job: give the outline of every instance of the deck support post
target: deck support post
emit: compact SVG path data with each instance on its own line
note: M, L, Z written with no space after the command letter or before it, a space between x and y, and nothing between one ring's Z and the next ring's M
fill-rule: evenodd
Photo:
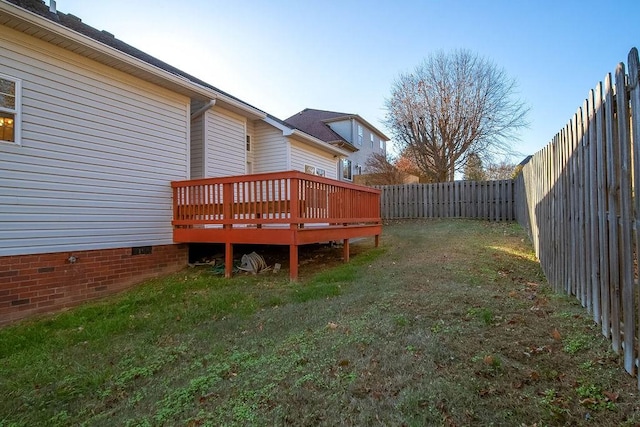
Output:
M378 233L376 236L375 234L375 247L378 247L379 246L379 242L380 236Z
M343 256L344 262L349 262L350 258L350 252L349 243L349 239L344 239L343 242Z
M232 277L233 267L233 247L232 243L226 241L225 246L225 277L228 278Z
M298 277L298 245L292 244L290 247L290 255L289 259L290 267L290 281L296 281Z

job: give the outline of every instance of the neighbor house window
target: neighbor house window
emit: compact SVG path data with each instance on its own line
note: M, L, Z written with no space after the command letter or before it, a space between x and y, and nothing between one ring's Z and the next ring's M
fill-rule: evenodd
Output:
M359 125L357 126L358 136L358 145L360 145L360 147L363 143L363 129L361 125Z
M380 150L383 151L385 150L385 144L383 139L380 139L379 146L380 146Z
M372 134L370 134L370 138L371 148L373 151L374 147L374 135Z
M351 160L346 159L342 159L342 168L343 178L347 180L352 180L352 164Z
M21 89L20 80L0 74L0 141L12 142L16 143L19 142Z

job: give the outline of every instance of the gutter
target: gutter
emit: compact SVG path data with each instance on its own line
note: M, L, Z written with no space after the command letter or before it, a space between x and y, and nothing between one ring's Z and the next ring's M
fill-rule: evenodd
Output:
M216 103L216 98L215 98L211 100L206 104L194 112L190 114L190 120L192 121L204 114L207 111L213 107Z

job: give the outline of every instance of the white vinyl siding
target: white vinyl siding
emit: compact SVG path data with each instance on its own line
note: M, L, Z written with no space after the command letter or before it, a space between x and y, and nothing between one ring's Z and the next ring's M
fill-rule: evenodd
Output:
M188 179L189 99L12 30L0 26L0 74L14 76L22 81L22 145L0 144L0 256L168 244L172 243L172 206L170 181Z
M206 177L217 177L243 175L246 169L246 144L245 123L242 117L215 107L205 113L205 127Z
M285 171L289 169L287 165L287 144L281 130L261 121L255 123L254 128L253 150L254 162L253 168L255 173L264 173Z
M334 159L332 155L315 148L300 143L289 138L291 145L291 169L305 172L305 165L310 165L316 168L325 169L325 178L337 179L337 159Z
M191 179L204 178L204 134L203 129L204 115L200 115L200 116L191 121L190 155L191 165ZM192 106L192 112L194 109Z

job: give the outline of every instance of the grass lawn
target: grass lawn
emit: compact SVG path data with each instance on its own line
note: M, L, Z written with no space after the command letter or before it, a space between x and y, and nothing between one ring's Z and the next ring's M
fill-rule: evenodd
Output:
M620 361L576 299L551 294L522 229L518 225L460 220L402 221L385 225L380 249L367 242L352 244L352 263L340 263L341 248L320 257L312 251L301 255L301 282L289 284L287 271L250 276L239 275L228 281L215 275L205 266L148 282L122 295L66 312L0 329L0 426L71 425L229 425L367 425L448 426L479 425L635 425L640 423L640 402L635 379L624 373Z

